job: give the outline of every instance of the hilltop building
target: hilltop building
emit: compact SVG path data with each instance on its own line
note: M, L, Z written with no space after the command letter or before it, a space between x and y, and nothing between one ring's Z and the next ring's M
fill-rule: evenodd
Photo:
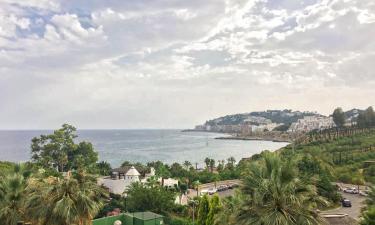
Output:
M328 129L336 126L335 125L335 124L332 117L316 116L306 116L302 119L300 119L296 122L291 124L290 128L289 128L288 132L309 132L313 130L319 130Z

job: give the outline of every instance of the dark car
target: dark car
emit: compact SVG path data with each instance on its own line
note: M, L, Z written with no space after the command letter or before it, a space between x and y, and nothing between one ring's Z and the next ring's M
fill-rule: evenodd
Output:
M230 184L229 186L228 184L228 189L233 189L239 187L239 185L237 184Z
M228 186L226 185L221 185L217 188L218 192L220 192L228 190Z
M345 207L352 207L351 201L347 199L343 199L342 202L342 206Z

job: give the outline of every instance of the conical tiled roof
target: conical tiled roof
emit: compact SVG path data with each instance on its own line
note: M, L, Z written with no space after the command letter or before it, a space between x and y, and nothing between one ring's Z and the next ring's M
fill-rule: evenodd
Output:
M140 176L140 173L136 170L134 166L133 166L127 171L126 176Z

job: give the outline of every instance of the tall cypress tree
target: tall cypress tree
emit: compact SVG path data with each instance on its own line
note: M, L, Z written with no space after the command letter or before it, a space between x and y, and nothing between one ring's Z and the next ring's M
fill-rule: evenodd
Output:
M206 223L209 211L210 211L210 205L209 200L207 196L208 195L204 195L201 199L199 204L198 215L198 225L206 225Z
M207 225L214 225L215 218L216 214L218 214L221 208L221 203L218 195L216 194L211 198L210 203L210 209L207 217L206 224Z

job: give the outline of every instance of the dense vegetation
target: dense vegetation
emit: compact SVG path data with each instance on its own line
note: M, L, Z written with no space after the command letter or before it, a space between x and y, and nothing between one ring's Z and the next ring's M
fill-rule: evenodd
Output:
M362 212L362 218L360 224L363 225L374 225L375 223L375 187L372 187L370 191L366 201L365 200L366 205Z
M13 171L0 176L0 218L1 224L8 225L15 225L19 221L32 222L33 225L67 225L78 224L82 225L91 224L91 221L103 206L107 196L106 191L97 185L95 180L83 172L73 173L63 178L51 176L43 170L28 164L22 165L13 165Z
M375 159L375 129L367 129L360 133L347 136L339 137L332 140L328 139L317 140L306 144L295 145L291 145L281 150L284 157L297 158L301 160L301 167L302 171L307 171L312 174L327 173L327 177L332 177L334 180L346 183L356 183L363 184L365 181L375 183L375 165L369 164L364 165L365 160L366 161Z

